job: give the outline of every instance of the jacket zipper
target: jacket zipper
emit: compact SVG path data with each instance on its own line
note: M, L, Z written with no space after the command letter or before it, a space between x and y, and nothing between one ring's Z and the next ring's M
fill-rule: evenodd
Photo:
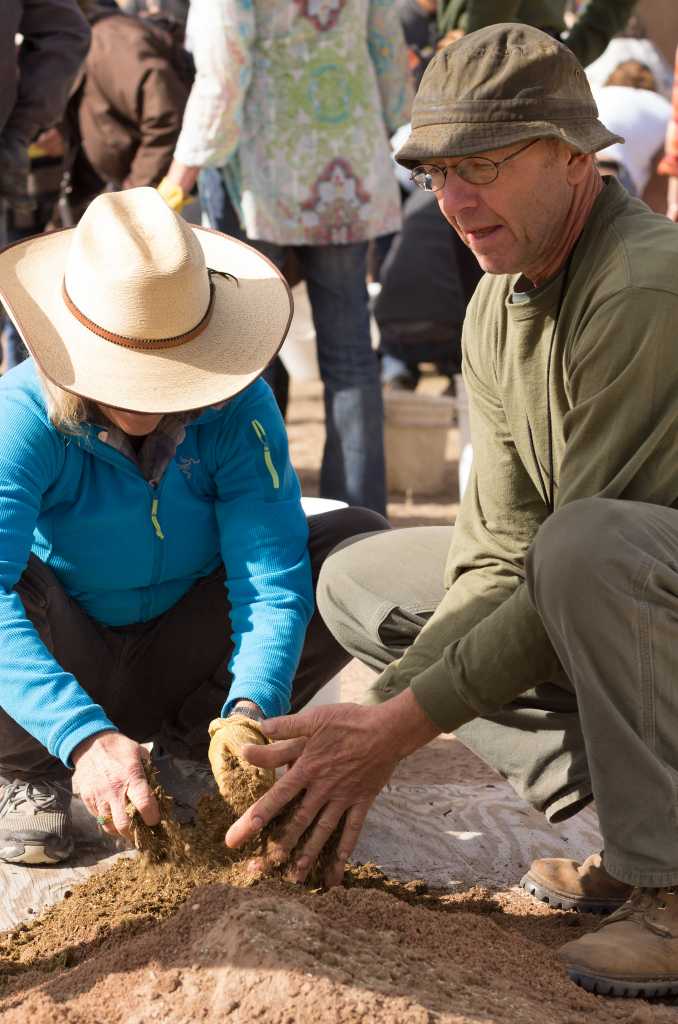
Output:
M279 489L280 485L280 481L278 473L274 465L268 444L266 432L261 423L257 420L252 420L251 424L258 439L263 447L264 461L271 477L274 489Z
M151 506L151 522L154 528L156 535L160 540L165 540L164 535L157 515L158 511L159 499L153 496Z

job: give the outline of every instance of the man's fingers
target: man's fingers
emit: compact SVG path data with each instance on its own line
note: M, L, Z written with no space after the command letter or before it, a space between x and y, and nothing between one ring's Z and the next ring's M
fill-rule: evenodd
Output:
M339 824L345 809L342 803L329 803L322 808L312 828L309 838L305 843L290 872L292 880L299 883L303 882L327 842Z
M325 883L328 888L342 884L346 864L356 845L369 809L369 804L365 805L361 804L353 807L349 810L338 845L336 858L327 868L325 874Z
M276 768L284 766L297 759L303 751L307 741L305 737L277 741L266 745L249 743L244 745L241 751L241 756L250 764L264 768Z
M226 845L231 848L238 848L256 836L258 832L276 816L304 787L304 783L295 774L294 770L287 772L232 825L226 835Z
M277 740L292 739L309 736L314 732L313 712L302 712L294 715L283 716L267 719L261 722L262 732L271 739Z
M324 811L327 800L326 794L315 798L307 793L299 804L288 815L284 815L282 819L284 823L281 833L274 841L268 841L267 854L273 863L279 864L288 860L289 856L296 847L304 834L310 830L322 810L324 815ZM325 838L329 836L334 826L330 826ZM325 826L320 826L320 833L324 830ZM336 819L339 820L341 811Z
M127 789L127 797L137 810L141 816L145 824L149 826L157 825L160 821L160 813L157 801L145 779L146 778L137 778L128 784Z

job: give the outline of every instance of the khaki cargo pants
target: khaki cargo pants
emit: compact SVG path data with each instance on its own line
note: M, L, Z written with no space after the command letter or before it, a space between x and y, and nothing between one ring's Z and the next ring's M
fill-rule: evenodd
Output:
M587 498L570 504L550 517L539 532L527 560L527 586L565 672L561 680L544 682L489 717L478 718L456 730L456 735L511 783L517 793L553 821L565 820L595 797L604 841L606 867L614 877L629 884L660 887L678 884L678 510L643 503ZM453 527L425 527L384 532L342 543L326 560L318 584L318 606L331 632L351 654L380 671L411 645L443 596L443 572Z

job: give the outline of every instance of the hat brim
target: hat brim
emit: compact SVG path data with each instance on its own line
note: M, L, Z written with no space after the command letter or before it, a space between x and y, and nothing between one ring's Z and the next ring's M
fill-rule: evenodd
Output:
M222 402L236 395L260 376L282 346L292 320L293 302L289 287L277 267L250 245L216 231L191 225L204 254L207 267L233 277L212 276L215 291L212 315L206 328L192 340L178 346L152 351L134 350L106 340L93 333L69 312L62 295L63 276L73 229L41 235L14 244L0 252L0 298L26 346L47 378L59 387L90 400L137 412L160 413L187 411Z
M440 157L463 157L499 149L511 145L537 138L557 138L582 153L592 153L625 139L609 131L598 119L589 118L580 122L569 121L561 126L551 122L464 123L454 122L421 125L413 128L409 137L394 156L398 163L410 169L416 166Z

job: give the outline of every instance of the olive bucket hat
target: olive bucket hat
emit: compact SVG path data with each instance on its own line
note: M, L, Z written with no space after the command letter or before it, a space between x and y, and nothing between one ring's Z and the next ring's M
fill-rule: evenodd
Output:
M497 149L534 138L557 138L583 153L595 152L623 139L606 129L598 118L598 112L584 70L570 50L547 34L527 25L511 23L494 25L469 34L438 53L426 69L413 105L411 135L395 155L399 163L410 168L439 157L461 157Z

